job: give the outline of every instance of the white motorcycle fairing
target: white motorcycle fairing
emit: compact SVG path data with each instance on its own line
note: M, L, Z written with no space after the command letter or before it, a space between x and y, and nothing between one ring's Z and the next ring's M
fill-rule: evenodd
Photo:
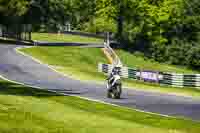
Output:
M107 96L109 98L119 99L122 92L121 87L122 86L121 83L121 77L118 75L112 75L112 76L109 80L108 78L107 87L108 91Z
M116 81L121 79L119 75L115 75L113 76L114 80L112 84L113 87L114 85L116 82Z

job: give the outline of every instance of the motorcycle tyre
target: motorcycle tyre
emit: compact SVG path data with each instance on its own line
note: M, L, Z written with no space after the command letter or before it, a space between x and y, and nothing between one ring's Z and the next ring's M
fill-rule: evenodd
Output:
M109 89L107 93L107 97L109 98L116 99L120 99L121 94L122 90L121 92L121 87L117 86L120 88L114 89Z
M122 90L121 91L121 86L117 85L117 87L115 91L114 92L115 99L120 99L121 94Z

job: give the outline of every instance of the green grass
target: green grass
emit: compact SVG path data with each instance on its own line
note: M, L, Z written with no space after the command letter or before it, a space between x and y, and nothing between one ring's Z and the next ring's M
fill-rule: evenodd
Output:
M142 133L146 132L151 133L199 133L200 129L200 123L188 120L164 117L157 115L148 114L125 108L108 105L95 102L92 102L78 98L69 96L63 96L53 93L42 90L39 90L5 81L0 79L0 133L45 133L49 132L54 133L76 133L74 132L83 133L112 133L110 132L119 133L134 133L132 132Z
M125 65L129 67L135 68L143 70L152 70L165 72L178 73L183 73L187 74L200 73L199 71L196 71L183 66L179 66L166 64L162 63L164 64L158 62L147 59L145 59L145 58L141 56L137 56L133 54L130 54L130 53L123 50L116 50L117 54Z
M86 79L90 80L95 79L103 79L104 75L100 73L97 72L97 66L99 62L107 62L107 60L104 56L103 52L100 49L96 48L89 48L69 47L61 47L57 46L59 47L34 47L26 49L21 49L21 51L22 51L29 54L34 57L35 57L43 62L48 64L59 71L60 71L66 74L71 77L81 79Z
M63 42L78 43L103 43L103 39L101 39L90 37L83 37L78 35L62 34L45 33L32 33L32 40L42 41L55 42Z
M21 49L21 51L30 55L40 60L45 63L50 65L60 72L64 73L73 78L79 79L82 80L90 80L101 81L99 82L105 81L106 77L106 76L101 73L97 72L97 66L99 62L107 63L107 60L101 50L96 48L89 48L69 47L33 47L31 48L25 49ZM140 82L132 80L127 80L127 79L123 81L124 86L132 87L135 89L142 90L159 92L163 93L167 93L179 95L190 96L200 97L200 90L199 90L192 88L176 88L172 87L162 86L155 84Z

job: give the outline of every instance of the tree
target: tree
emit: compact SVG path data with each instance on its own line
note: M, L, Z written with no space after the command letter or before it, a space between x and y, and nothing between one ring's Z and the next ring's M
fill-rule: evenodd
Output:
M2 19L1 18L1 23L5 23L3 24L10 23L16 23L20 21L20 16L22 16L27 12L29 3L27 0L8 0L10 1L4 0L0 0L0 16Z
M8 0L10 1L4 0L0 0L0 10L1 14L3 14L5 16L21 16L26 13L28 4L29 4L27 0Z

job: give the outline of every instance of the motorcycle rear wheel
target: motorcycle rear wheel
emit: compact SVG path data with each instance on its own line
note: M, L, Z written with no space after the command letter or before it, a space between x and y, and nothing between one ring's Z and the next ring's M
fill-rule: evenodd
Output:
M116 88L109 89L107 93L107 97L109 98L116 99L120 99L121 93L122 92L121 87L120 85L117 85Z
M117 85L115 91L115 99L120 99L121 94L122 90L121 92L121 86L119 85Z

